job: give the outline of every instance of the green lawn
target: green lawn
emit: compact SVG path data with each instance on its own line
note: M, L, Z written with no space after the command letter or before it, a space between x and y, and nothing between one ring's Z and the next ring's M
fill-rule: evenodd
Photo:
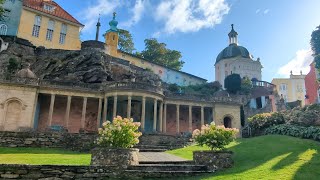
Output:
M43 165L90 165L91 154L87 154L70 151L62 150L58 149L36 148L0 148L0 164L20 164Z
M247 139L240 139L233 143L227 148L234 152L233 158L235 161L234 167L220 172L200 177L194 177L189 179L247 179L294 179L316 180L320 179L320 156L318 153L320 149L320 143L315 141L295 138L286 136L272 135L264 136ZM188 159L192 159L192 151L195 150L208 149L196 146L190 146L185 148L169 151L169 153Z

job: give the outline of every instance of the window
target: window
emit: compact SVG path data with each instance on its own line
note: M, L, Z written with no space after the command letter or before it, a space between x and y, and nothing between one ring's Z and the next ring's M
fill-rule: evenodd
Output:
M39 37L40 28L41 24L41 16L37 16L39 15L35 16L35 20L32 33L32 36L37 37Z
M55 7L47 4L44 4L44 9L51 12L54 11Z
M65 44L65 42L67 31L67 25L66 24L62 24L61 28L60 35L59 43L61 44Z
M1 24L0 27L0 35L7 35L7 25L3 24Z
M46 36L46 40L48 41L52 41L54 29L55 22L53 20L49 20L48 23L48 27Z
M287 89L287 85L285 84L280 84L280 91L286 91Z

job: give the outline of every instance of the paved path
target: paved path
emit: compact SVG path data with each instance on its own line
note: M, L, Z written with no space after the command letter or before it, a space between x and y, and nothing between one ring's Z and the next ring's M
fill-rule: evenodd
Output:
M171 161L186 161L186 159L173 155L163 152L139 152L139 161L156 161L160 162Z

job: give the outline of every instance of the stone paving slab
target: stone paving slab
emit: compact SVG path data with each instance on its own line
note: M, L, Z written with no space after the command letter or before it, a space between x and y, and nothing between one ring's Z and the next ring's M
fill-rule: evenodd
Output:
M148 162L148 161L152 162L156 161L158 162L175 161L184 161L188 160L174 155L173 155L163 152L139 152L139 161L142 162Z

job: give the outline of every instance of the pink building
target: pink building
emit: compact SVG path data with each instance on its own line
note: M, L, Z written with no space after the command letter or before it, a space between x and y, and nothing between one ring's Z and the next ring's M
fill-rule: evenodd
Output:
M313 104L318 102L319 98L319 84L317 80L318 78L318 71L315 67L315 62L312 62L310 65L310 72L306 75L305 79L306 95L306 105L309 104Z

